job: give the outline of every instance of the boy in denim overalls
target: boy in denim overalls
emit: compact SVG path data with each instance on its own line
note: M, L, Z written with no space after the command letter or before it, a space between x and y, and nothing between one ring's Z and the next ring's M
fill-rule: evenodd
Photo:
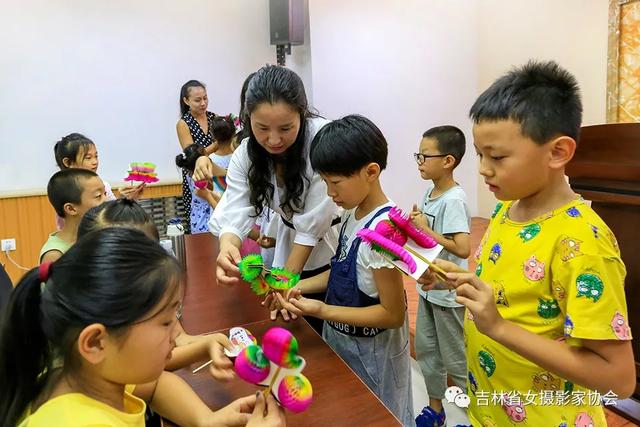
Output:
M323 338L383 402L405 426L415 425L412 412L411 380L408 325L402 275L388 260L362 242L355 234L362 228L374 228L379 221L388 219L388 211L394 204L385 196L379 181L381 171L387 166L387 143L379 129L371 121L361 116L351 115L327 124L316 136L312 144L310 158L313 167L327 184L327 194L344 210L337 254L332 258L330 271L302 281L284 297L277 295L281 306L296 315L309 315L324 319ZM302 294L319 292L326 289L326 302L304 298Z

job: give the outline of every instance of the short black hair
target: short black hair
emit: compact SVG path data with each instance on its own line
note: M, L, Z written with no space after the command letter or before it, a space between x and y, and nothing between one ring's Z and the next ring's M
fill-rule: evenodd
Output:
M454 168L458 166L464 156L466 147L466 142L464 134L459 128L451 125L440 126L431 128L423 133L423 138L431 138L436 140L438 149L441 154L449 154L455 158Z
M81 238L85 235L93 231L109 227L125 227L138 229L142 231L149 237L159 242L159 233L157 228L150 215L136 201L125 198L105 202L88 210L83 217L78 227L77 234L77 239Z
M233 120L233 118L229 115L225 116L217 116L213 118L211 125L211 132L214 139L216 141L219 143L226 143L230 142L235 134L235 126Z
M337 120L333 121L324 126L316 135L311 145L310 158L313 169L320 173L342 176L351 176L356 173L369 163L377 163L382 171L386 168L388 151L387 142L379 128L375 124L365 117L360 115L349 115Z
M65 216L64 207L65 203L81 204L82 194L84 190L84 181L91 178L99 176L94 172L89 170L76 168L62 170L55 173L50 179L47 186L47 195L50 202L57 214L61 217Z
M523 135L542 145L559 136L568 136L578 142L582 117L582 105L578 84L574 76L553 61L541 62L532 60L525 65L514 69L498 79L484 92L479 97L470 110L470 116L476 124L485 121L512 120L520 124Z

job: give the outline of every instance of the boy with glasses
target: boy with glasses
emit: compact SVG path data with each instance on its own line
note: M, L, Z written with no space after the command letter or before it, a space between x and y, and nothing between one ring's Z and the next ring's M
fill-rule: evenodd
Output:
M425 132L419 146L419 153L414 154L422 180L431 180L419 207L414 205L411 217L414 224L437 240L444 248L438 258L453 262L466 270L470 247L469 239L470 219L465 192L454 180L453 171L460 162L465 152L465 138L463 132L453 126L438 126ZM417 427L439 427L445 425L446 417L442 403L447 385L447 374L457 386L464 390L466 385L466 363L463 333L464 306L455 301L456 293L449 290L444 283L436 283L430 290L424 290L418 285L419 298L416 325L415 347L417 360L423 374L429 397L429 403L416 418Z

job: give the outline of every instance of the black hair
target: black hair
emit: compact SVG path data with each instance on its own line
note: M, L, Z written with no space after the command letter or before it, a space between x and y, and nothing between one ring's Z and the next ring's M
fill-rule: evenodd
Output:
M58 216L65 218L64 205L67 203L80 204L82 199L82 194L84 190L84 181L91 178L99 176L95 172L85 169L74 168L70 169L64 169L57 172L50 178L47 187L47 195L50 202Z
M312 117L308 104L303 82L295 72L281 66L269 65L258 70L249 82L245 100L247 121L245 126L248 130L248 144L247 148L250 164L248 175L250 203L256 208L256 215L260 216L265 206L269 206L273 198L274 187L270 180L276 162L283 166L286 193L279 207L288 215L298 212L303 208L304 201L302 197L305 185L310 182L310 177L306 176L305 144L306 124L307 118ZM251 115L260 104L267 103L273 105L279 102L284 102L299 113L300 125L296 140L285 152L276 156L272 155L259 144L251 128Z
M423 133L423 138L432 138L436 140L438 149L441 154L449 154L455 158L454 168L458 166L464 156L466 147L466 142L464 134L459 128L449 125L440 126L431 128Z
M218 116L214 117L211 123L211 131L214 140L221 144L229 143L233 138L235 134L235 126L233 120L230 115L225 116Z
M239 118L241 126L240 130L235 134L235 140L234 149L238 147L243 140L249 136L249 129L250 125L245 103L246 95L249 83L253 77L256 73L252 71L245 79L242 86L240 94L240 101Z
M194 143L186 147L183 151L183 153L179 154L175 157L175 162L177 166L188 171L192 173L194 172L195 165L198 158L206 155L204 148L200 145Z
M184 102L184 98L188 98L190 89L196 87L200 87L206 90L205 85L197 80L188 80L181 88L180 93L180 97L179 101L181 116L189 111L189 106Z
M61 170L70 168L64 164L64 159L68 158L71 163L75 163L79 155L87 152L91 147L95 147L94 141L79 133L72 133L63 137L54 144L54 155L57 165Z
M150 215L136 201L125 198L105 202L98 206L92 208L85 213L78 227L77 234L77 239L81 238L89 232L108 227L127 227L139 229L152 239L159 241L159 233L157 228Z
M256 72L251 72L245 79L242 86L240 94L240 101L239 118L244 127L246 128L248 123L248 114L246 110L246 93L251 79L255 76ZM248 136L248 130L246 136L244 137Z
M558 136L569 136L578 142L582 117L582 106L578 84L574 76L553 61L541 62L532 60L523 66L513 69L497 80L485 91L478 98L470 110L470 116L475 124L486 121L512 120L520 124L522 134L541 145Z
M63 360L62 374L73 372L79 364L79 356L74 349L74 343L83 329L90 324L97 323L104 325L110 333L120 337L125 336L132 324L149 319L159 312L158 304L171 301L170 297L181 291L182 271L177 261L158 244L137 230L118 227L99 230L86 235L75 244L58 260L52 264L48 278L43 285L36 267L23 276L14 290L0 320L0 415L4 425L16 425L31 402L50 388L55 376L53 362L59 358Z
M313 169L320 173L342 176L350 176L358 172L369 163L377 163L382 171L386 168L388 151L387 142L379 128L375 124L365 117L360 115L349 115L337 120L333 121L324 126L316 135L311 145L310 158Z

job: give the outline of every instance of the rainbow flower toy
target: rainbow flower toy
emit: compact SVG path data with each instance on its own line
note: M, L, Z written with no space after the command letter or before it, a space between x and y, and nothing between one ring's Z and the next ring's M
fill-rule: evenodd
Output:
M446 280L444 276L447 274L439 267L407 245L409 239L413 240L420 247L429 249L435 248L439 245L435 239L413 225L409 216L396 206L389 210L389 220L380 221L373 230L369 229L363 229L357 232L357 236L361 238L364 242L370 245L372 249L385 257L393 261L400 260L406 265L408 270L411 274L415 273L417 269L416 258L427 264L442 280Z
M311 383L301 372L305 366L305 360L298 353L298 344L294 336L286 329L279 327L275 327L268 330L263 337L262 346L252 345L244 349L235 359L235 370L239 377L250 383L267 386L265 393L272 392L276 398L284 408L296 413L306 410L311 403L313 394Z
M149 162L132 162L128 171L128 176L124 178L124 181L133 181L142 182L147 184L152 183L159 181L155 172L156 164Z

